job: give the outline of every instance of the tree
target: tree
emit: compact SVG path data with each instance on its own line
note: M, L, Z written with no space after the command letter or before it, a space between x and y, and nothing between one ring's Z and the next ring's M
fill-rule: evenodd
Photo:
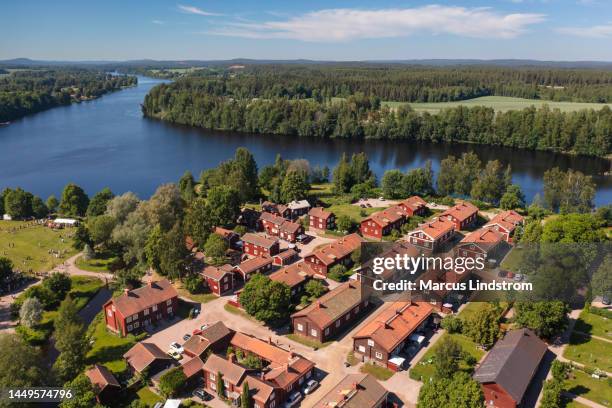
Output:
M225 263L226 253L229 248L227 242L224 238L217 234L211 234L208 238L204 246L204 251L206 256L212 259L214 264L220 264Z
M231 187L225 186L217 186L212 188L208 191L206 207L209 218L208 222L215 226L229 227L234 225L238 216L240 213L240 208L239 193Z
M195 181L191 172L186 170L183 176L179 180L178 185L179 191L180 189L181 196L185 202L189 203L194 199L195 195Z
M562 398L563 390L563 383L555 378L545 381L542 392L542 398L540 402L540 408L560 408L565 405Z
M202 277L197 274L190 274L183 279L183 284L184 288L188 290L190 294L195 294L200 293L204 290L204 286Z
M243 384L241 396L241 408L251 408L252 406L250 391L250 387L249 386L248 381L244 381Z
M145 249L148 237L152 229L152 225L148 223L144 214L145 210L142 208L142 204L139 204L138 208L134 211L128 214L124 222L115 227L112 234L112 241L121 246L123 252L122 257L125 264L131 266L135 264L140 268L144 268L147 264Z
M55 195L51 195L47 198L46 205L47 207L49 212L51 213L55 213L56 212L59 205L59 202Z
M0 257L0 288L7 288L12 279L14 275L13 269L13 265L12 261L8 258L4 257Z
M90 348L89 341L86 335L86 329L82 323L73 322L65 324L59 332L55 331L55 346L60 353L53 366L53 368L59 378L64 381L70 381L80 373L85 366L86 359L86 355Z
M191 203L187 212L184 222L187 233L197 245L202 245L206 242L214 227L216 226L210 212L209 208L205 199L194 199Z
M43 280L43 287L47 288L51 292L55 295L58 300L62 300L70 290L72 286L72 281L67 273L60 272L56 272L51 274Z
M500 312L497 307L489 304L482 307L463 322L463 332L475 342L486 348L491 347L496 341L500 334L499 321Z
M14 219L21 219L26 218L32 215L32 201L33 197L32 194L25 191L20 188L16 188L15 190L7 190L4 194L4 211Z
M334 190L339 193L348 193L353 185L354 184L353 175L352 171L351 166L345 153L341 157L339 163L333 171L333 178Z
M239 177L238 178L243 188L237 189L239 195L241 199L240 202L245 202L254 199L259 195L258 184L258 171L257 164L252 154L245 147L241 147L236 150L234 158L234 163Z
M72 245L75 249L79 250L83 249L85 245L94 245L86 225L84 224L79 224L76 229L75 233L73 237L73 241Z
M43 308L40 302L37 298L33 297L31 298L27 298L23 303L19 311L20 320L21 324L29 328L31 328L38 324L41 321L42 317Z
M49 214L49 211L46 205L40 197L36 196L34 196L31 203L32 215L38 219L41 219L45 217Z
M450 408L482 408L484 405L484 396L480 385L466 373L462 372L457 372L450 378L438 378L431 381L425 381L419 393L417 405L417 408L437 408L441 407Z
M146 224L150 227L159 224L163 231L169 231L175 225L182 221L184 210L184 203L179 190L175 184L164 184L157 188L152 197L147 201L142 202L137 210L138 214L144 218Z
M218 396L222 398L223 400L225 397L225 384L223 380L223 375L219 370L216 375L216 388Z
M281 198L283 202L289 202L295 200L300 200L305 198L310 188L307 177L303 172L293 170L288 172L283 179L281 186Z
M360 152L352 155L351 159L350 168L350 172L352 176L352 180L353 184L360 184L365 182L369 179L372 178L373 174L369 166L369 161L367 156L364 152Z
M90 380L86 375L82 373L69 382L64 385L64 388L68 388L72 390L73 394L72 398L63 400L60 404L60 408L88 408L96 406L96 394L93 386Z
M605 296L612 297L612 255L608 254L597 269L593 274L590 285L594 295ZM0 262L1 264L1 257Z
M512 184L507 187L506 191L501 198L500 203L500 207L507 210L519 208L523 208L525 205L525 197L521 190L519 186L515 184Z
M19 335L4 333L0 335L0 388L4 389L8 388L23 387L39 387L49 384L49 378L47 370L44 366L44 359L41 354L39 349L28 345Z
M186 259L189 253L185 245L185 237L179 224L176 224L171 230L164 234L159 255L159 273L170 278L179 278L186 268Z
M402 184L404 176L400 170L395 169L385 171L381 183L382 190L384 198L390 199L394 199L401 198L405 197L404 191L404 187Z
M291 296L289 287L284 283L273 281L267 276L259 274L255 274L245 285L240 297L240 301L246 312L257 319L269 323L286 319L289 314Z
M114 198L114 195L110 189L109 190L108 186L94 195L89 203L86 213L87 217L100 216L106 212L108 203Z
M437 180L437 188L438 194L445 196L447 195L451 195L456 192L455 184L456 172L458 168L457 161L455 157L451 155L440 161L440 165L439 174Z
M83 254L82 256L85 261L88 261L95 258L96 255L95 254L94 250L87 244L86 244L83 250Z
M403 176L402 183L403 190L402 192L402 196L419 195L424 196L433 193L433 176L432 163L428 160L424 167L412 169Z
M100 215L98 216L94 216L88 220L87 225L87 229L90 235L91 239L95 245L106 245L110 242L115 225L115 219L108 215Z
M563 381L567 379L568 375L571 370L571 366L569 363L560 361L555 359L551 365L551 372L554 379L559 381Z
M547 207L555 212L560 211L564 213L573 212L587 213L592 209L596 188L591 176L585 176L582 172L570 170L564 172L556 167L545 172L543 177L544 189L544 201Z
M68 325L76 323L81 323L81 320L78 314L79 310L76 304L69 294L60 304L58 309L56 318L54 320L54 327L57 332L63 331Z
M85 215L89 204L89 199L82 188L73 183L69 183L64 189L62 193L59 208L60 213L63 215L77 217Z
M336 225L338 230L342 232L349 232L353 227L355 223L354 222L348 215L343 214L338 217L336 221Z
M538 336L549 339L562 332L567 326L569 309L568 305L561 301L543 301L539 302L515 302L515 312L514 321L521 327L526 327L534 331Z
M127 192L119 196L115 197L107 203L106 214L110 216L115 219L117 226L125 222L129 214L135 211L141 201L138 198L133 192Z
M601 220L592 214L568 214L566 215L561 215L552 219L545 223L542 229L541 242L550 243L586 243L603 242L607 240L604 232L601 228Z
M339 282L344 280L347 269L344 265L340 264L337 264L330 268L328 272L327 277L335 281Z
M159 386L160 390L165 397L172 397L178 394L184 387L186 383L186 378L182 368L180 367L176 367L161 375L159 382Z
M503 168L500 162L496 160L488 162L476 180L472 187L471 194L472 198L492 203L498 203L507 187L507 178Z
M326 291L327 290L325 286L318 280L314 279L311 279L306 283L305 288L306 293L312 298L318 298L322 296Z
M450 337L449 336L445 336L435 349L434 360L435 376L438 378L450 378L459 370L459 362L463 352L460 344Z
M462 325L462 320L456 316L451 315L447 315L449 316L444 317L441 322L441 327L449 333L451 334L454 333L461 333L463 324Z

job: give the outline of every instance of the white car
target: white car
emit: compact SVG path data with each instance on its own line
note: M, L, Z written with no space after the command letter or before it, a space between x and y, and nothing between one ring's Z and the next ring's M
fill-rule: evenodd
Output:
M170 349L167 353L168 355L176 360L180 360L182 359L182 355L173 349Z
M170 349L180 354L182 354L184 351L183 347L178 343L176 342L174 342L170 344Z
M319 382L313 379L312 379L307 382L305 387L304 388L304 392L305 394L309 394L315 390L319 385Z
M299 403L303 398L302 394L300 392L296 392L292 394L291 394L285 403L285 408L291 408L299 404Z

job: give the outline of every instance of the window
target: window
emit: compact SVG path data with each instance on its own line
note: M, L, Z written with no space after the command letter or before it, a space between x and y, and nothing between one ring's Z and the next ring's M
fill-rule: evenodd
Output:
M172 303L172 299L168 299L170 300L167 300L166 304L169 305L173 304Z
M167 313L170 314L174 313L173 312L173 311L172 307L168 307L167 309Z
M132 314L132 320L137 320L138 318L138 314L134 314L133 316Z
M149 309L148 308L144 310L144 315L147 316L149 315Z
M364 346L360 345L359 347L358 345L358 351L361 353L365 353L365 351L366 351Z
M152 311L154 311L154 312L158 310L158 306L157 305L153 305L152 307Z
M224 384L226 389L230 388L229 387L229 382L226 380L224 380Z
M355 314L357 314L358 313L360 308L359 307L358 305L355 309Z
M346 321L350 320L350 311L345 317Z
M132 325L128 325L127 328L127 330L128 332L132 330Z
M383 357L382 353L380 352L376 352L375 355L377 359L382 359Z
M215 390L216 392L216 383L212 382L210 385L211 389Z
M112 310L110 309L108 309L107 312L108 316L112 316L113 314Z
M209 378L214 381L215 379L216 381L216 376L215 374L211 372L209 375Z
M417 243L417 239L416 238L412 238L412 243L416 244Z
M370 339L367 341L368 346L373 347L374 345L374 341Z
M328 335L329 333L329 328L326 328L324 333L326 334L324 335Z
M299 331L303 331L303 325L299 323L297 325L297 330Z
M129 323L132 321L132 317L130 316L126 318L126 322Z
M315 329L311 329L311 335L315 337L317 336L317 330Z
M337 328L340 327L341 323L341 320L337 320L335 325L336 325Z
M138 328L139 326L139 322L134 322L133 326L134 328Z
M276 402L275 401L271 401L269 405L271 407L269 408L274 408L276 406Z

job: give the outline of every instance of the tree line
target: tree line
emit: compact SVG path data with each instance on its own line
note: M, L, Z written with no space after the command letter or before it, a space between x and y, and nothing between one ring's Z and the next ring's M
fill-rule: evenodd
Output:
M135 76L113 75L103 72L80 69L65 69L44 69L15 71L6 76L0 77L0 122L4 122L14 120L29 114L35 113L55 107L98 97L121 88L135 85L137 81Z
M194 85L192 79L182 79L170 84L162 84L155 87L146 95L142 109L145 116L176 123L212 129L263 134L278 134L288 136L330 138L382 139L496 145L534 150L547 150L605 157L612 150L612 110L606 106L599 110L588 109L566 113L546 106L539 108L532 107L504 112L495 112L493 108L483 106L446 108L435 114L415 112L410 106L401 106L396 109L381 105L380 98L359 93L340 100L292 99L287 97L257 98L237 98L226 95L226 89Z

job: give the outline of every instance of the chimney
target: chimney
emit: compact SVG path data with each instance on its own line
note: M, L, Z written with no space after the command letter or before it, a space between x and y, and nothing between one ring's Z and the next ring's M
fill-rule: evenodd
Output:
M352 385L352 389L355 390L359 390L360 388L359 384L357 382L353 382Z
M271 336L268 337L268 342L269 344L273 344Z
M148 288L149 287L152 287L153 285L153 280L151 279L149 279L147 283Z
M130 290L127 286L125 289L124 287L124 294L129 296L130 292Z
M228 361L234 364L236 363L236 357L234 353L230 353L228 356Z

